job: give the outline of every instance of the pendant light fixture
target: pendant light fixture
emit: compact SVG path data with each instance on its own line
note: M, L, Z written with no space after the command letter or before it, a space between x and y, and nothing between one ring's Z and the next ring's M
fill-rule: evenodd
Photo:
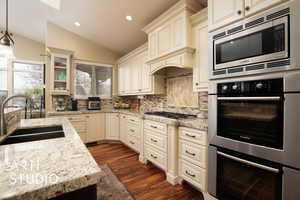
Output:
M15 57L13 55L13 50L14 40L12 38L12 34L8 32L8 0L6 0L6 28L4 32L3 31L1 32L3 35L0 39L0 55L3 55L9 58Z

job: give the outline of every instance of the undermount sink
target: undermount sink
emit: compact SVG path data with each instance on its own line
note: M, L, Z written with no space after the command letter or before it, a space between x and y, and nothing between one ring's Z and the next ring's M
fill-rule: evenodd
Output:
M1 143L0 145L5 145L19 143L29 142L43 140L53 139L58 138L65 137L65 135L62 126L52 126L50 127L35 128L27 129L18 129L15 131L2 142Z

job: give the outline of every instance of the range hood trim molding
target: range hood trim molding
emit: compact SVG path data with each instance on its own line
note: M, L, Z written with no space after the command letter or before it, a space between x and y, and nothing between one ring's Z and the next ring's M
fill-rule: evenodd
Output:
M147 62L151 67L151 73L152 75L165 68L171 67L175 67L185 69L189 68L192 69L194 64L194 54L196 50L194 48L186 47L176 51L159 58ZM176 61L176 57L179 58L180 58L180 63L169 62L170 60L175 59Z

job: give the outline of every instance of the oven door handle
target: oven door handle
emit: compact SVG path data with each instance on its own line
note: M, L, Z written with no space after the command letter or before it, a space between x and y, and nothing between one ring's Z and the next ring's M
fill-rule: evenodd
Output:
M234 101L246 100L249 101L280 101L282 98L279 96L276 96L272 97L218 97L217 99L219 100Z
M281 171L278 169L274 168L259 164L249 161L235 157L221 152L217 151L217 154L225 157L236 161L239 162L250 165L254 167L255 167L265 170L276 173L278 173Z

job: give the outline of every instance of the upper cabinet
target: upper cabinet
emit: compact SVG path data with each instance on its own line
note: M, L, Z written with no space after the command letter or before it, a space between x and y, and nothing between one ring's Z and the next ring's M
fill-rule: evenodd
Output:
M287 0L228 0L224 1L216 0L208 0L209 26L209 31L211 31L232 23L242 19L246 16L248 16L256 13L266 9L283 2Z
M202 7L198 0L181 0L167 11L145 27L145 28L142 30L148 34L148 63L151 67L151 73L154 73L165 66L174 66L184 68L192 68L192 63L191 61L194 50L192 47L191 30L192 29L189 18L191 15L199 11Z
M246 16L251 15L267 8L271 7L275 5L283 2L288 0L245 0L245 14Z
M208 32L207 9L205 9L192 16L191 19L193 26L192 32L193 34L193 44L196 50L195 53L194 59L193 78L193 91L196 92L200 92L207 91L208 89L208 36Z
M118 71L118 76L119 82L118 80L119 95L123 96L132 95L160 94L165 93L164 82L164 77L157 75L151 75L151 67L147 64L148 56L147 44L146 44L126 55L119 60Z
M72 52L61 50L56 49L48 48L48 52L50 53L51 62L50 67L50 91L51 95L70 95L70 88L71 88L70 84L71 80L70 76L71 70L71 58Z

